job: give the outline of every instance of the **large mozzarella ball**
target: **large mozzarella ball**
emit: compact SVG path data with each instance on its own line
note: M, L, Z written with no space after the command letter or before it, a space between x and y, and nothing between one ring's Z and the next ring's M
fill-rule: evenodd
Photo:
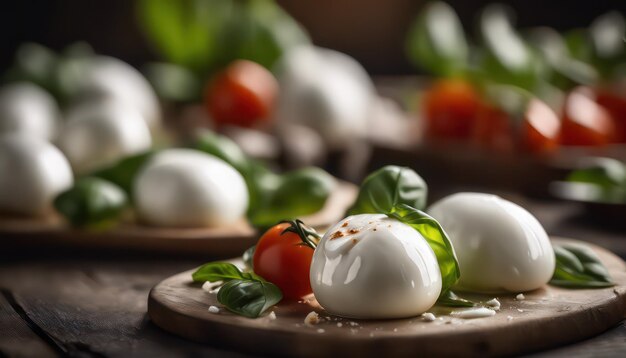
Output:
M243 177L232 167L225 162L211 155L189 149L169 149L158 154L149 161L137 177L134 184L134 201L141 220L154 226L188 227L219 226L233 224L243 217L248 205L248 191Z
M49 140L53 138L57 131L59 112L56 102L50 94L41 88L33 84L24 82L19 82L4 86L0 90L0 133L26 133L33 136Z
M111 99L122 102L129 106L136 108L151 129L155 129L160 126L161 118L161 108L155 92L149 83L141 73L128 64L115 58L104 56L92 56L72 61L64 67L62 82L66 90L73 100L79 100L98 98Z
M317 130L332 147L340 147L356 138L361 138L365 136L369 125L370 107L376 97L372 81L361 65L351 57L336 51L310 46L299 46L288 51L283 57L278 65L277 73L281 89L279 98L277 115L279 120L302 124Z
M13 214L34 216L44 214L48 212L55 197L61 192L71 187L73 180L73 175L68 161L60 151L46 140L25 134L2 134L0 138L0 185L0 211Z
M381 214L362 214L348 217L329 229L316 248L311 266L310 277L311 285L316 299L328 312L341 316L366 319L378 319L408 317L421 314L433 306L440 294L442 283L441 275L435 254L421 234L407 225Z
M460 289L471 291L490 293L527 291L539 288L548 282L552 276L555 268L555 257L548 235L534 216L518 205L494 195L478 193L457 193L438 201L429 208L428 213L437 220L448 234L451 240L459 261L461 276L457 284Z
M150 132L141 114L134 108L112 100L84 102L70 111L57 141L60 149L66 154L76 173L85 173L113 163L127 156L148 150L152 143Z

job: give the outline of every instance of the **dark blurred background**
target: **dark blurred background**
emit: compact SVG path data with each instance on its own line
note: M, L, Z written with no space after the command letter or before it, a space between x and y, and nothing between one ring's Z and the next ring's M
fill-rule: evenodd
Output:
M77 40L84 40L91 44L97 52L119 57L137 66L156 57L139 31L134 10L135 2L128 0L50 0L44 1L22 0L4 3L0 16L0 28L2 35L0 46L0 69L6 68L11 61L16 48L23 41L36 41L58 50ZM355 57L373 74L406 74L414 71L405 58L403 52L404 37L410 23L425 1L401 0L279 0L278 2L308 30L316 44L345 52ZM626 1L617 0L574 1L570 0L515 0L505 2L516 10L518 27L549 25L559 30L565 30L588 25L595 17L610 10L626 12ZM459 14L466 28L471 29L476 15L483 6L495 1L457 0L449 2Z

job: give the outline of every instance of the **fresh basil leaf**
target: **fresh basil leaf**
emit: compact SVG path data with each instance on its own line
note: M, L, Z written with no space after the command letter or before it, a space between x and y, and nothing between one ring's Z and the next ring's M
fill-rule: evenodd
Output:
M360 189L358 196L354 204L348 211L347 215L353 215L367 213L390 213L397 205L404 204L419 210L424 208L426 204L427 194L427 186L423 179L414 171L410 168L394 166L385 166L369 175L362 183Z
M438 306L439 305L453 307L473 307L478 305L478 303L462 298L458 296L453 292L451 290L447 290L447 291L441 294L437 301Z
M142 153L127 157L112 165L92 173L91 176L101 178L109 181L117 185L125 191L128 196L132 198L132 191L134 180L140 169L147 161L150 158L157 152L155 150Z
M249 159L239 146L229 138L207 130L199 131L195 136L195 141L192 146L193 148L217 157L223 160L232 166L245 177L250 166Z
M570 244L564 244L566 245L554 246L554 250L556 259L556 267L552 278L550 284L558 286L573 288L593 288L610 287L614 285L606 268L594 252L586 246Z
M251 318L257 318L266 310L270 307L278 303L283 298L282 293L279 288L270 282L258 280L249 280L233 279L222 286L219 291L217 297L218 301L230 311L243 316Z
M227 281L235 279L243 279L244 277L242 272L234 264L223 262L212 262L203 265L192 274L192 277L195 282L206 282Z
M406 47L409 59L418 65L438 75L450 76L460 74L467 66L469 55L469 48L460 20L452 7L444 2L436 1L426 5L409 30Z
M119 218L127 206L128 200L126 195L123 190L116 185L112 183L102 179L91 177L86 177L78 180L73 187L59 195L54 201L55 208L60 213L75 227L84 227L92 229L104 229L116 224Z
M582 168L571 172L566 179L569 182L590 184L596 186L600 191L597 200L615 202L619 202L626 201L626 165L617 160L610 158L588 158L581 164Z
M173 63L150 63L143 68L143 72L160 99L173 102L182 102L186 103L195 102L200 102L202 98L203 80L187 68Z
M448 290L457 282L460 276L460 271L458 261L453 247L448 236L442 227L434 218L423 212L405 204L400 204L387 214L401 222L410 226L416 230L422 235L434 252L437 258L442 278L442 287L441 291L442 295L448 294Z
M247 269L252 270L253 270L253 259L256 248L256 244L246 250L242 256L242 258Z

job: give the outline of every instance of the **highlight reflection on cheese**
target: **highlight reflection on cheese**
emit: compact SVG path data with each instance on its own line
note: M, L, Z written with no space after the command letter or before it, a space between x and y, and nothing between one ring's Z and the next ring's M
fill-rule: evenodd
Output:
M547 234L535 217L526 210L518 205L494 195L477 193L457 193L438 201L428 209L428 213L438 221L448 234L453 245L459 261L461 276L457 284L458 288L469 291L490 293L507 292L522 292L539 288L549 281L555 269L555 256Z
M316 299L328 312L342 316L356 318L394 318L415 316L424 312L434 305L441 291L442 280L435 254L425 240L416 230L405 224L381 214L363 214L349 217L341 221L327 231L316 249L311 267L310 275L311 283Z

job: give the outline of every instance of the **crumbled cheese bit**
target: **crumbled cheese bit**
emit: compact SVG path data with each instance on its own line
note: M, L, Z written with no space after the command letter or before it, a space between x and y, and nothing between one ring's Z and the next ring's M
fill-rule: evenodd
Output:
M320 334L325 332L325 330L321 328L319 329L317 329L317 333L321 333Z
M341 322L339 322L335 325L337 325L337 327L341 328L343 325Z
M524 300L525 298L524 294L522 293L518 294L515 298L517 300Z
M473 308L463 310L459 310L451 312L450 315L455 317L467 319L489 317L495 315L495 310L483 307Z
M374 337L374 333L372 332L370 332L369 337Z
M309 326L315 325L319 323L320 322L320 318L317 312L313 311L312 311L305 317L304 322L305 324Z
M398 332L398 330L399 329L395 328L394 327L393 332Z
M202 288L204 291L209 292L212 290L212 284L209 282L207 281L202 284Z
M350 325L354 327L354 326L358 326L359 324L356 322L353 321L349 322Z
M515 318L514 317L510 316L507 316L507 321L511 321Z
M219 313L220 310L219 307L212 305L208 308L208 310L211 314L212 313L216 314Z
M485 301L485 305L490 308L497 311L500 310L501 306L501 304L497 298L494 298L490 300L486 302Z
M274 311L271 311L268 315L267 317L271 320L276 320L277 316L276 318L276 315Z
M517 311L521 313L525 311L522 309L517 309Z
M432 313L428 312L421 314L423 320L429 322L435 321L436 320L436 316Z

